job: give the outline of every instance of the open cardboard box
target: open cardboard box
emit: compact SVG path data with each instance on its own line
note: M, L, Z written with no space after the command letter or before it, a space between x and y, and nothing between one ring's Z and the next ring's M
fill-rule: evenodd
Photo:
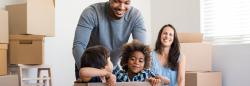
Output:
M203 34L201 33L194 33L180 32L182 33L177 33L178 37L180 43L189 43L202 42L203 40Z

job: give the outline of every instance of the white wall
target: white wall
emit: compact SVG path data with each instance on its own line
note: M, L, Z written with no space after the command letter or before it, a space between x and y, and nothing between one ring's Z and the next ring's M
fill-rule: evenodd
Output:
M249 54L250 48L250 44L243 44L239 45L218 45L213 47L213 70L222 72L222 78L223 86L249 86L250 84L250 62L249 64L250 58L250 52Z
M154 43L157 37L156 35L157 35L161 27L166 24L170 24L174 25L177 31L180 32L200 32L200 4L199 0L153 0L151 4L151 14L152 34L154 34L153 38L152 39L152 43L154 46Z

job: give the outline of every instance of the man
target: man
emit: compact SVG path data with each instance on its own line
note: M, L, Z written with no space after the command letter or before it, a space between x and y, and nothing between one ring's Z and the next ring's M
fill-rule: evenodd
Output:
M80 58L82 54L88 47L96 45L101 45L109 49L110 53L111 60L114 66L116 66L117 65L120 58L121 48L123 44L127 43L128 39L132 33L133 38L141 41L145 43L146 41L146 30L145 28L143 19L139 11L135 8L130 6L131 0L109 0L108 2L98 3L92 5L88 7L83 11L81 15L75 32L75 36L73 46L73 53L75 60L76 64L75 71L77 80L79 77L80 62Z

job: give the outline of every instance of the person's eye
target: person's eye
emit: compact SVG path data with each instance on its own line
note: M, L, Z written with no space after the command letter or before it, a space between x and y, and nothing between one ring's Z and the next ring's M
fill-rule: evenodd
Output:
M125 2L126 5L129 5L131 3L129 2Z
M128 60L130 60L134 61L136 59L132 57Z
M144 59L140 59L139 62L143 63L144 61Z
M162 34L166 35L169 33L165 32Z
M173 34L171 33L168 35L173 36Z

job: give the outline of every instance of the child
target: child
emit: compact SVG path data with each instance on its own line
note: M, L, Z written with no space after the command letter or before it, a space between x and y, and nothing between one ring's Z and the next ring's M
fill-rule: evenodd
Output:
M156 85L161 82L161 80L157 78L157 76L152 72L148 69L150 65L150 50L149 46L143 44L136 40L135 40L131 43L127 44L123 46L122 58L121 59L120 65L121 65L123 70L121 70L118 66L114 69L113 73L116 75L117 79L118 82L122 82L137 81L144 81L148 80L153 86Z
M110 60L108 48L107 50L105 47L99 46L94 46L86 49L86 50L83 54L81 58L81 68L79 74L81 79L76 82L105 82L109 85L114 85L116 81L115 77L112 73L112 68L113 70L112 64Z

